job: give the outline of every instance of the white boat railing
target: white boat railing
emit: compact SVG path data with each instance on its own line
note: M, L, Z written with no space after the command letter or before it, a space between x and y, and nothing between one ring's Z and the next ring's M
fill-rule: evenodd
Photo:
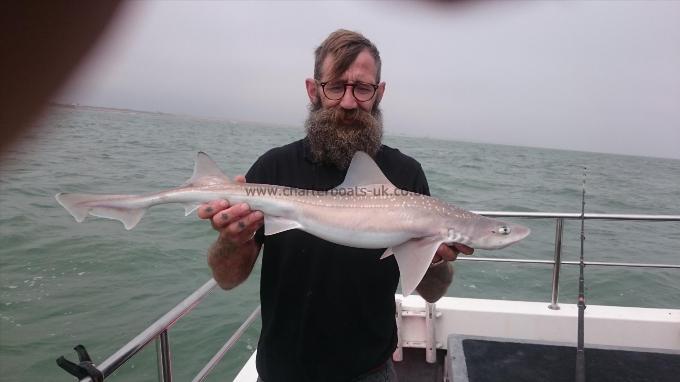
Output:
M520 259L468 257L459 257L460 260L469 261L510 262L520 263L553 264L553 273L551 287L551 309L559 309L558 299L559 295L559 281L561 265L580 265L578 261L561 261L563 228L564 220L581 220L583 216L579 213L562 213L528 212L486 211L473 211L478 214L490 217L513 217L539 219L555 219L555 237L554 241L555 247L553 260ZM584 213L583 220L633 221L664 222L680 221L680 215L653 215L631 214L616 214ZM615 266L641 268L655 268L680 269L680 264L625 263L619 262L601 262L585 261L584 265L605 266Z
M174 323L191 311L216 287L216 282L211 279L203 285L122 347L98 365L82 359L97 371L94 375L83 368L82 373L89 375L78 379L83 382L95 382L105 379L155 339L158 363L158 381L171 382L173 378L171 361L171 348L168 339L168 333ZM581 213L518 212L504 211L472 211L478 214L491 217L505 217L539 219L555 219L555 248L553 260L498 258L460 257L456 261L509 262L553 265L551 300L550 309L558 309L559 285L560 269L562 264L571 265L579 265L577 261L561 261L563 225L564 220L581 220ZM259 305L193 379L193 382L204 381L212 370L259 316L260 310ZM586 220L635 221L656 222L680 222L680 215L603 214L587 213L582 218ZM585 265L648 268L680 269L680 264L605 262L587 261Z

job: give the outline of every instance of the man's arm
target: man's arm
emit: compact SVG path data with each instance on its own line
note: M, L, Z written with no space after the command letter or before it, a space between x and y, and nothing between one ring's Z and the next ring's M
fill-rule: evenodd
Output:
M250 274L260 251L261 245L254 240L254 234L263 225L263 214L259 211L251 211L247 204L243 203L231 206L225 200L217 200L202 205L198 210L198 216L202 219L209 219L214 229L219 232L218 238L208 251L208 263L215 279L222 289L232 289L244 281ZM238 177L236 181L244 181L243 177Z
M221 288L228 290L233 288L245 281L252 271L260 250L261 245L257 243L253 238L240 245L236 244L221 234L208 251L208 255L207 262L212 271L213 277Z
M473 253L474 249L461 244L454 243L451 247L443 244L439 247L433 259L433 263L428 270L416 289L425 300L431 303L435 302L441 298L446 292L453 279L454 271L454 267L450 262L454 261L457 257L458 253L463 253L469 255Z

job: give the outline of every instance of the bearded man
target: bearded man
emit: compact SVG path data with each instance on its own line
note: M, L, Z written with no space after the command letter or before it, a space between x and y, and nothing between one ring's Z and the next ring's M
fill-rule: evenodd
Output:
M208 252L208 263L218 284L225 289L231 289L245 280L251 272L260 250L264 244L261 277L262 328L257 351L257 367L261 382L294 381L397 381L391 359L397 341L394 294L398 285L399 271L394 257L379 260L384 250L351 248L328 242L300 230L290 230L270 236L264 236L262 212L250 210L246 204L229 205L227 201L214 201L199 208L199 217L209 220L220 235ZM306 79L306 88L311 104L306 126L307 138L269 151L256 161L245 176L248 182L278 185L326 192L342 183L354 153L363 150L374 159L387 178L398 188L429 195L427 180L419 163L395 149L381 144L383 127L379 104L385 92L385 82L380 82L381 62L378 49L361 34L339 29L330 35L315 51L314 78ZM456 244L452 247L441 246L434 257L433 264L416 290L426 299L434 302L445 293L452 279L453 269L449 262L455 260L459 251L471 254L472 248Z

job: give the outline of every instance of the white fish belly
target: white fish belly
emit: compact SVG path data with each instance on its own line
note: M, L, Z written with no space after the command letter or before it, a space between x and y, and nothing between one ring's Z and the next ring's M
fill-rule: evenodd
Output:
M394 231L390 232L382 231L371 231L351 229L347 229L336 226L317 224L310 224L310 222L303 223L304 231L331 242L342 245L359 248L377 249L378 248L386 248L398 245L412 238L409 233L402 231Z
M372 249L392 247L405 242L413 238L425 236L425 234L406 223L408 219L404 220L403 212L391 209L352 207L335 207L315 206L298 209L296 219L303 226L303 230L328 241L343 245L360 248L368 248Z

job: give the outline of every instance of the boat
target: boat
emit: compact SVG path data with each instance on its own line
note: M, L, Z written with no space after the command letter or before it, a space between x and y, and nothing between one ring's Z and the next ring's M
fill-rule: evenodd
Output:
M444 297L435 303L428 303L416 295L407 296L395 294L398 343L392 358L400 381L417 382L445 381L449 382L512 381L676 381L680 371L680 309L595 305L586 305L559 303L559 283L562 266L612 267L680 270L680 264L625 262L571 261L561 260L564 220L582 220L633 221L639 224L653 222L680 222L680 215L664 215L483 211L473 211L484 216L550 220L555 222L554 259L534 259L461 257L456 261L505 262L552 266L550 301L540 302L451 297ZM198 305L217 285L212 278L98 365L93 362L83 347L77 347L79 364L60 357L58 364L81 381L103 381L152 342L156 345L159 381L172 381L171 348L167 335L174 324ZM191 381L205 381L212 370L237 342L250 325L258 319L261 310L258 306ZM233 382L256 382L258 377L255 365L256 349L236 376ZM584 362L576 362L578 351L584 356ZM577 338L580 330L583 335L582 347ZM579 323L579 309L584 319Z

